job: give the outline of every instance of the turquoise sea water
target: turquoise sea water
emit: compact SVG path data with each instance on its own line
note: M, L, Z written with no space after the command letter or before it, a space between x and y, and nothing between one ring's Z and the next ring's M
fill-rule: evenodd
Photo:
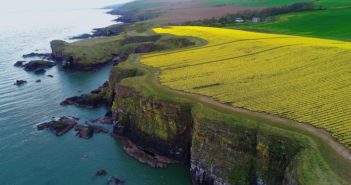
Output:
M125 179L127 185L186 185L191 184L187 166L176 165L165 169L156 169L143 165L127 156L123 151L121 145L107 134L98 134L89 140L77 138L72 131L61 137L57 137L48 131L37 131L35 125L52 117L67 116L75 116L81 118L80 122L95 118L101 117L107 112L103 109L82 109L74 107L63 107L58 104L63 100L68 97L91 91L107 80L109 71L109 66L96 73L69 73L60 71L55 67L47 71L46 75L51 74L54 78L34 75L12 65L18 60L22 60L21 55L32 52L50 52L49 41L55 39L66 39L70 36L88 32L95 27L100 27L109 25L114 17L106 14L101 10L83 9L79 10L73 10L10 12L0 12L0 185L20 185L24 184L45 185L76 185L105 184L110 176L117 176ZM107 177L95 177L94 175L98 169L106 169L108 173ZM21 87L17 87L12 84L19 79L25 80L29 82ZM34 83L38 79L42 79L42 83Z

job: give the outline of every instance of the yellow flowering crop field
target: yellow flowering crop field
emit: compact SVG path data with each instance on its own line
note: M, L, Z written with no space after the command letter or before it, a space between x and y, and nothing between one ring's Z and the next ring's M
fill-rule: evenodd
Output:
M156 33L198 37L208 41L207 45L200 47L187 49L179 51L173 51L142 56L141 63L161 69L160 79L161 83L171 88L187 92L209 96L219 101L255 111L264 112L311 124L329 131L334 137L351 150L351 43L339 41L273 34L268 34L217 28L184 26L153 29Z

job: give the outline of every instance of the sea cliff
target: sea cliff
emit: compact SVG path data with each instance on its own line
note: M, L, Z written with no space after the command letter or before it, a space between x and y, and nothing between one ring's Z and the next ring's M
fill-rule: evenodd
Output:
M128 139L151 155L163 156L175 161L190 165L189 170L192 176L193 184L198 185L250 184L299 184L299 180L295 173L296 169L295 160L303 146L297 142L283 135L279 134L266 133L257 127L246 127L236 121L228 122L208 116L198 116L197 111L192 104L181 102L168 101L158 97L145 95L136 89L120 84L123 79L137 76L136 73L127 73L125 69L116 67L111 73L110 86L113 90L113 103L112 108L114 124L114 134Z

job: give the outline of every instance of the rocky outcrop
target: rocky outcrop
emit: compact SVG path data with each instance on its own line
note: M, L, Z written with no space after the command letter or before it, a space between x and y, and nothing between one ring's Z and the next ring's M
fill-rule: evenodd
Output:
M76 135L81 138L88 139L89 139L93 136L94 132L93 128L88 126L79 125L75 127L75 131L78 133Z
M43 74L47 71L45 69L51 68L52 67L56 65L56 63L45 60L34 60L27 63L25 62L27 61L18 61L13 65L16 67L23 67L24 69L25 70L29 72L34 72L34 74Z
M61 101L61 105L65 105L63 106L70 105L74 105L79 107L90 108L106 107L110 107L111 105L111 103L109 95L109 86L108 82L105 82L102 86L97 89L92 91L89 94L85 94L80 96L76 96L68 98L62 102Z
M95 133L109 133L109 130L101 126L99 126L87 124L88 125L78 125L75 127L75 131L78 133L76 135L79 137L86 139L90 139L94 134Z
M46 73L46 70L42 68L41 69L35 70L34 73L35 74L39 75L42 74Z
M19 86L26 84L28 82L25 80L16 80L16 83L15 81L14 85Z
M107 171L103 169L99 170L98 170L95 175L96 176L106 176L107 175Z
M120 185L125 183L125 181L117 177L113 177L115 176L112 177L108 180L106 184L109 185Z
M52 62L44 60L34 60L32 61L31 61L23 65L23 66L26 71L38 73L42 73L43 71L43 69L47 69L52 67L56 65L54 62Z
M23 64L27 61L18 61L13 65L16 67L23 67Z
M64 41L60 40L54 40L50 42L51 49L52 51L51 55L53 60L58 61L63 61L66 57L64 55L64 48L68 43Z
M78 118L68 117L62 117L58 119L54 119L48 122L45 122L38 125L37 128L39 130L48 129L52 132L57 136L61 136L66 133L73 128L77 123Z

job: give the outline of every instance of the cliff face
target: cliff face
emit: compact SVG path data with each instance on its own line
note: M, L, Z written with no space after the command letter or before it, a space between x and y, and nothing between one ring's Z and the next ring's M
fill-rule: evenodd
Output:
M200 185L249 184L265 184L269 185L282 184L297 185L298 181L295 176L295 172L294 159L300 148L298 144L283 137L265 134L256 129L234 126L229 123L223 123L210 120L199 120L193 115L190 106L169 102L159 101L150 97L144 97L130 88L118 85L115 89L115 96L113 105L114 119L117 123L114 132L119 135L124 136L128 138L138 145L149 149L158 154L183 162L190 162L191 166L190 170L193 178L193 184Z
M117 86L113 106L114 119L118 122L117 123L114 130L115 134L121 135L127 137L136 144L150 149L156 153L181 162L189 162L192 131L192 117L190 107L169 102L157 101L152 98L143 97L129 88L122 86Z
M60 61L64 60L65 58L63 51L63 49L68 43L64 41L58 40L53 40L53 42L52 40L50 44L51 46L52 54L51 54L53 59Z
M194 126L194 133L192 142L191 157L191 171L193 178L195 184L245 184L297 184L297 181L291 172L294 170L293 161L300 148L298 144L291 141L286 138L277 136L263 134L257 129L253 129L230 125L230 123L223 123L210 120L196 120Z
M114 134L126 137L139 146L155 153L181 162L190 164L190 170L194 185L227 185L231 184L256 185L276 185L280 184L293 185L298 185L299 183L296 177L296 168L295 159L301 147L298 143L280 135L274 135L268 134L257 128L246 127L242 124L225 122L214 119L210 120L197 116L193 111L190 105L180 103L163 101L157 99L153 97L145 97L131 88L119 85L121 79L133 76L140 75L137 70L130 69L128 70L115 68L110 76L110 86L113 90L113 103L112 107L113 117L115 123L114 130Z

